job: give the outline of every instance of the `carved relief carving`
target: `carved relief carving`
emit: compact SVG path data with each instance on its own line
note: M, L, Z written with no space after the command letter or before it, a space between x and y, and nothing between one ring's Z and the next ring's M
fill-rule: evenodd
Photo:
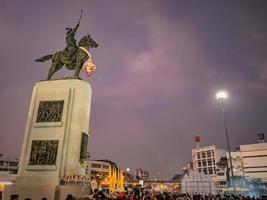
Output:
M58 146L59 141L57 140L33 140L32 143L30 158L29 165L55 165L56 161Z
M65 101L61 100L59 101L40 101L38 110L36 122L61 122L62 118L62 117L64 102Z

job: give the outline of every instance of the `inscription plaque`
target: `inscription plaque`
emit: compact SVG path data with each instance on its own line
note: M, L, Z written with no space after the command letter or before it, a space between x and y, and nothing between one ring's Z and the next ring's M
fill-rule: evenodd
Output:
M57 101L41 101L40 100L39 105L36 122L61 122L62 118L63 107L64 105L64 100L61 100Z
M80 152L80 162L83 162L81 163L85 162L85 161L87 157L87 149L88 139L88 135L84 133L82 133L81 147Z
M32 142L30 158L29 165L55 165L56 161L58 146L59 140L33 140Z

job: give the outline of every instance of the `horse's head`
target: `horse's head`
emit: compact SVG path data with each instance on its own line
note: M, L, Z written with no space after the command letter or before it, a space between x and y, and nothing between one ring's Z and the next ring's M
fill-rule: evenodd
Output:
M94 48L98 47L98 43L95 41L94 41L92 37L88 34L88 42L89 48Z
M96 41L94 41L92 37L88 34L88 35L85 36L79 41L78 46L82 46L86 48L94 48L98 47L98 45Z

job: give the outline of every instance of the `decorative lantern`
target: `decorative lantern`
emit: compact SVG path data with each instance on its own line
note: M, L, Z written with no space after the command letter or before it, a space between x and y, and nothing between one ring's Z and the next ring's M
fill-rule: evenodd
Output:
M96 65L94 64L92 59L90 57L83 65L82 69L87 76L93 75L95 73L96 69Z

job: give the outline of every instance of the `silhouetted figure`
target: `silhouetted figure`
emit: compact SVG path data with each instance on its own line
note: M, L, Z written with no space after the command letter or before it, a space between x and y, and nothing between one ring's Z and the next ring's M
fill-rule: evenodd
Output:
M75 198L72 194L68 194L66 200L75 200Z
M98 200L102 200L106 199L106 197L102 190L95 189L94 192L93 199Z
M15 194L14 194L10 196L10 200L18 200L19 199L19 195Z

